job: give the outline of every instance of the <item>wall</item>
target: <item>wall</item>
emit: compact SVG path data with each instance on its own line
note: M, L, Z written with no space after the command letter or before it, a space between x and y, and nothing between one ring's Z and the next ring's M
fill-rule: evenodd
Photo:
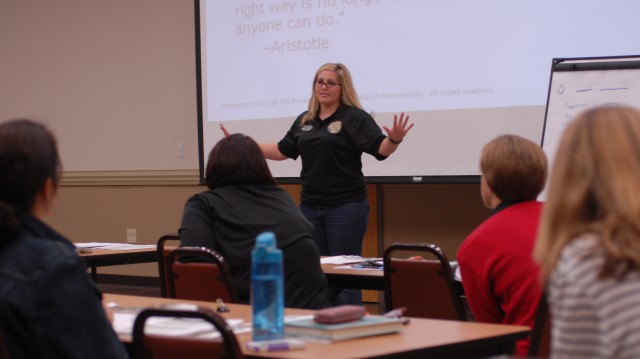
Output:
M153 170L190 170L198 167L194 17L193 1L189 0L1 0L0 6L0 121L18 117L28 117L45 123L52 128L59 141L59 147L66 171L130 171ZM177 143L184 143L184 156L178 156Z
M48 223L72 240L87 242L126 242L126 228L133 228L137 230L138 244L154 244L161 235L178 230L184 204L190 195L206 189L202 186L190 185L158 186L67 186L60 187L53 216L48 219ZM450 258L454 259L459 245L466 235L488 215L489 211L483 207L479 194L479 185L383 185L382 197L378 203L381 212L380 223L382 229L378 234L383 247L395 242L430 242L438 244ZM138 275L154 277L158 275L156 266L151 264L99 268L98 273ZM299 189L294 185L286 185L286 189L295 197ZM378 230L373 223L369 231Z
M200 186L178 185L176 186L62 186L59 190L54 212L47 222L71 240L81 242L126 242L126 228L136 228L138 244L155 244L160 235L178 231L184 204L190 196L204 189ZM99 268L98 273L123 274L158 277L157 266L144 264Z

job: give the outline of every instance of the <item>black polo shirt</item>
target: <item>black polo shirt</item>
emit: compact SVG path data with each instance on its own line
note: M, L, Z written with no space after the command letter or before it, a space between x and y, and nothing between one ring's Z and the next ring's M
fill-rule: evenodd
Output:
M296 159L300 156L302 160L301 179L302 183L301 202L309 204L338 204L357 201L366 199L366 188L362 168L362 153L366 152L379 160L384 160L387 156L382 156L378 152L382 140L386 137L371 115L360 109L345 105L341 105L336 112L323 121L317 117L306 125L300 126L302 118L306 112L298 116L285 136L278 144L280 152L289 158Z

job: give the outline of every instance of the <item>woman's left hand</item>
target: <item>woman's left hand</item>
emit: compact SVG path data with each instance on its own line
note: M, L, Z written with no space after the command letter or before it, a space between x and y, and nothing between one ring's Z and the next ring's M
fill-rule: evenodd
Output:
M391 142L400 143L409 131L414 125L414 123L408 124L409 116L405 116L403 111L400 116L398 120L398 115L394 115L393 128L388 128L387 126L383 126L383 128L387 133L388 138L394 141Z

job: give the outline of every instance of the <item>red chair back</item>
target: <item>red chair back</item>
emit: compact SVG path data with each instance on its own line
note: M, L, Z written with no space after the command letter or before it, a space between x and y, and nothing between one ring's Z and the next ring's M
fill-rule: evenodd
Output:
M404 316L438 319L461 320L467 320L462 300L455 286L452 271L448 259L439 247L433 244L408 244L396 243L385 249L384 256L385 304L387 311L400 307L405 307ZM393 259L392 254L399 251L417 252L428 260Z
M221 255L210 249L202 247L179 247L168 254L165 261L165 267L168 280L167 297L192 300L215 301L219 299L231 303L239 303L233 280Z
M5 336L3 331L0 327L0 359L10 359L11 357L8 346L6 342Z

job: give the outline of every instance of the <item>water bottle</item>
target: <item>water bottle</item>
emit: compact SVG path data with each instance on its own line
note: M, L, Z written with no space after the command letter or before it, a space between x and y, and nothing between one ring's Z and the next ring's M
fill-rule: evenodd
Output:
M284 285L282 251L277 249L275 235L271 232L265 232L257 236L255 247L252 253L252 269L251 302L253 318L253 341L280 339L284 337Z

